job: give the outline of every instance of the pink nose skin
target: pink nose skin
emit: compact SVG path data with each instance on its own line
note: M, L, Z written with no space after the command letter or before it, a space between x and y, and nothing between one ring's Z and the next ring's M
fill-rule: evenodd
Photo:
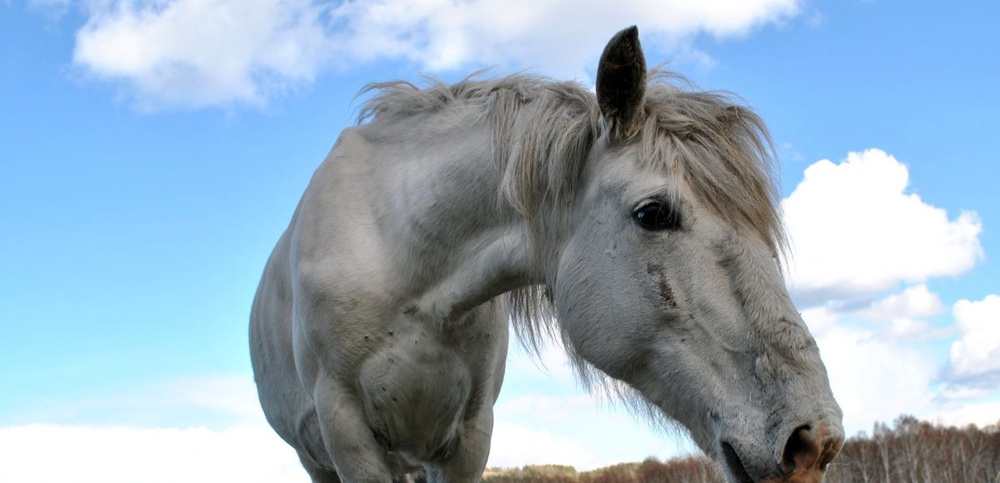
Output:
M840 451L844 441L843 431L838 427L827 422L821 422L812 425L802 426L793 431L786 443L783 451L781 465L783 470L787 472L784 478L768 481L775 483L822 483L825 470L828 465Z

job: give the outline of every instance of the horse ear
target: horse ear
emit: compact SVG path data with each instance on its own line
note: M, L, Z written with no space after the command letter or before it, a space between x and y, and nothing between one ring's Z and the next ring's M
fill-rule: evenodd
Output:
M637 131L642 122L642 109L646 86L646 64L638 36L638 30L635 25L617 33L609 42L602 53L598 67L596 83L598 104L602 115L610 124L612 136L618 139L626 139Z

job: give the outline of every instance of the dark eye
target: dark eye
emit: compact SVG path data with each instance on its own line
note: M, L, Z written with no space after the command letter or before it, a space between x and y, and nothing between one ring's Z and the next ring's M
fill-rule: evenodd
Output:
M633 211L632 216L641 227L647 230L655 231L666 230L675 230L680 228L680 216L667 202L656 200L645 202L638 207Z

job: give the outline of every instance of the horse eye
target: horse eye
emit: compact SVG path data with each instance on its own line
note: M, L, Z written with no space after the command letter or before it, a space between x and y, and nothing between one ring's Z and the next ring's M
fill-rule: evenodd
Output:
M680 228L680 219L679 215L669 204L662 201L650 201L641 205L633 211L632 216L641 227L647 230L653 231L668 230L675 230Z

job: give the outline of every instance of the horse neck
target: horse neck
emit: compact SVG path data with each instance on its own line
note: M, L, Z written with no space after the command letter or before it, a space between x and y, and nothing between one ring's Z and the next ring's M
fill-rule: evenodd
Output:
M542 278L534 266L528 224L513 208L501 201L500 190L503 174L493 159L491 134L483 122L442 122L431 115L416 122L374 123L365 127L380 152L378 190L384 197L381 201L381 223L386 226L386 242L390 244L392 270L397 272L401 297L413 301L416 309L438 320L453 318L503 293L540 282Z

